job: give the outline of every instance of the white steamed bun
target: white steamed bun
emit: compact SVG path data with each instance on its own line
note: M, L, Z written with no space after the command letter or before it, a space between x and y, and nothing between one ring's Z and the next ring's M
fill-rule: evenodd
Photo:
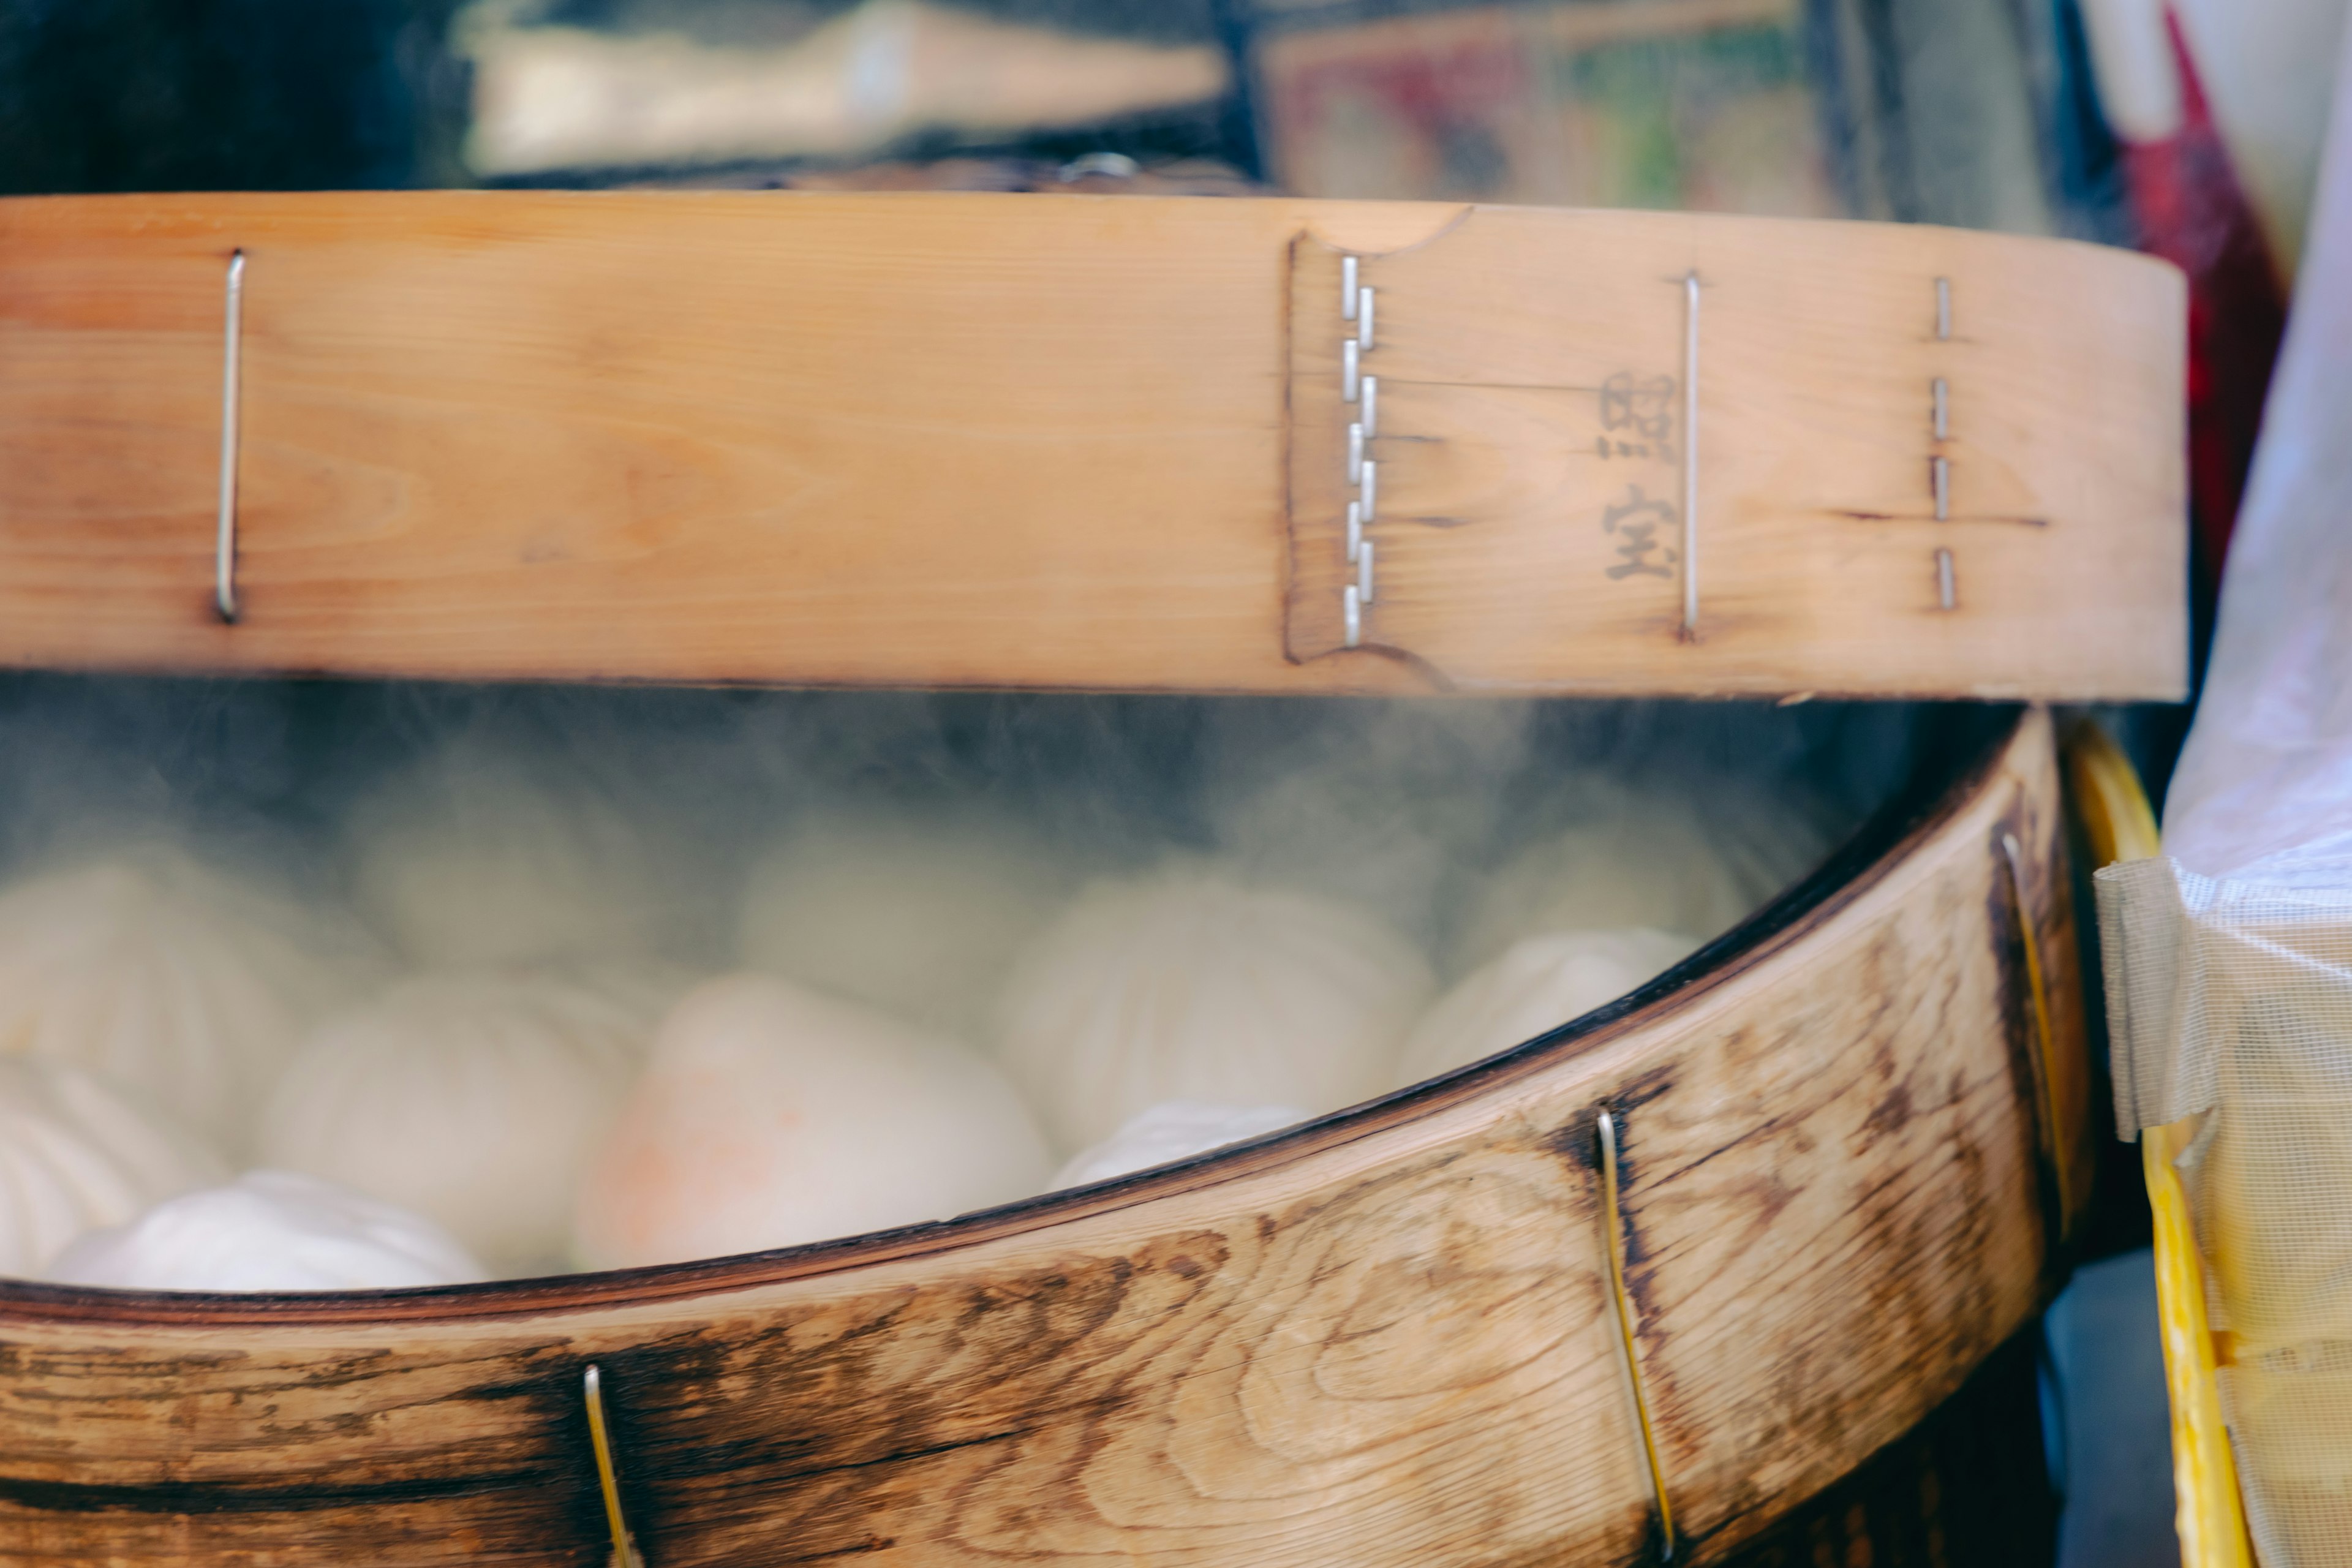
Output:
M379 958L352 926L175 853L150 850L28 878L0 891L0 1054L25 1053L66 1060L145 1094L233 1157L244 1152L259 1102L309 1025L377 976Z
M740 962L880 1007L930 1027L967 1036L978 1030L1017 949L1069 893L1070 879L1060 853L1014 824L984 816L833 809L807 815L759 858L747 883L740 926Z
M1368 913L1313 895L1249 885L1211 865L1184 865L1089 886L1023 953L1000 1005L1000 1051L1009 1068L1044 1114L1048 1131L1065 1148L1084 1148L1114 1135L1127 1121L1162 1100L1187 1099L1223 1104L1295 1105L1318 1115L1385 1090L1401 1040L1433 985L1426 962L1398 932Z
M1677 933L1638 928L1621 931L1564 931L1523 939L1449 990L1415 1026L1403 1048L1397 1075L1398 1087L1423 1081L1528 1041L1629 992L1695 952L1699 943Z
M215 1292L339 1291L438 1286L478 1281L483 1272L457 1241L428 1219L305 1174L257 1169L231 1183L169 1199L129 1223L87 1233L53 1262L48 1278L64 1283L120 1289Z
M1829 847L1818 826L1791 802L1783 806L1724 787L1704 800L1682 798L1665 788L1637 789L1619 780L1586 775L1568 781L1559 793L1573 803L1569 826L1522 850L1492 877L1474 904L1455 952L1457 972L1483 965L1521 938L1562 930L1604 931L1634 928L1685 932L1703 943L1721 935L1783 891L1818 864Z
M426 966L496 966L620 953L677 952L696 937L680 862L664 854L614 803L587 786L564 783L550 770L490 746L457 742L435 753L362 803L352 819L353 898L361 912L410 960Z
M688 996L661 1026L650 1060L582 1190L574 1232L574 1257L586 1268L632 1267L767 1249L936 1219L1035 1194L1045 1186L1052 1163L1026 1109L997 1067L965 1046L866 1007L770 976L746 973L711 980Z
M429 1216L496 1271L520 1273L560 1266L578 1182L617 1113L658 1018L658 987L593 986L551 973L450 971L422 973L323 1022L307 1037L268 1104L259 1143L264 1163L330 1180Z
M0 1057L0 1276L37 1277L68 1242L87 1230L121 1223L159 1200L224 1179L226 1171L201 1142L129 1097L68 1064L37 1057Z
M1132 1117L1109 1138L1071 1159L1053 1179L1055 1189L1082 1185L1174 1163L1207 1152L1255 1138L1307 1120L1307 1114L1287 1106L1240 1107L1177 1100L1155 1105Z

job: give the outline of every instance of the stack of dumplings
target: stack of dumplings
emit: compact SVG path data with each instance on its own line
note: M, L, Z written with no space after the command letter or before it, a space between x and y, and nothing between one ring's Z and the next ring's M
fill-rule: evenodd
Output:
M1323 822L1312 775L1286 776L1126 818L1077 846L1039 800L916 776L907 791L762 783L710 819L635 807L540 757L470 736L404 763L324 827L308 897L264 871L156 847L33 871L0 887L0 1275L117 1289L228 1293L431 1289L568 1271L650 1267L834 1241L1113 1181L1252 1141L1513 1050L1643 986L1797 879L1826 849L1826 836L1754 800L1680 800L1598 774L1566 781L1546 830L1498 847L1492 803L1453 822L1423 777L1410 804L1379 773L1355 779ZM1416 756L1428 736L1502 759L1500 712L1391 726L1388 752ZM1403 837L1354 868L1323 863L1392 824ZM698 830L724 849L688 851Z

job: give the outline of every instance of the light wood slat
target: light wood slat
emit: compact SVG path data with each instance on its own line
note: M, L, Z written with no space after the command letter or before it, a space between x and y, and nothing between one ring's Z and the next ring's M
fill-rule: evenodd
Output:
M0 204L0 662L22 666L389 672L431 676L1281 691L1417 689L2172 697L2185 676L2180 282L2157 263L2093 247L1922 228L1289 200L741 193L429 194L21 199ZM1679 637L1672 579L1606 578L1605 506L1632 485L1679 500L1670 461L1591 455L1602 380L1676 374L1683 273L1704 279L1700 637ZM1335 651L1336 275L1343 246L1379 289L1392 506L1472 518L1463 528L1389 530L1369 649ZM247 252L237 626L210 613L224 267ZM1954 519L1922 521L1930 449L1951 458ZM1949 373L1953 437L1936 449L1926 428L1928 376ZM1932 342L1929 284L1954 279L1956 338ZM1950 542L1959 608L1937 611L1931 549ZM1415 386L1419 381L1507 383L1541 390Z
M2179 295L2172 274L2088 248L1900 226L1690 222L1640 216L1482 209L1415 248L1360 258L1359 279L1376 292L1375 344L1360 363L1378 381L1376 589L1360 637L1461 682L1707 691L1803 689L2001 695L2072 690L2176 692L2183 667ZM1288 648L1307 658L1343 646L1348 426L1362 411L1340 402L1340 252L1312 237L1295 247L1292 300L1294 563ZM1683 626L1685 279L1699 278L1698 620L1695 641ZM1937 278L1951 279L1953 336L1936 338ZM1952 552L1957 607L1939 606L1937 551ZM1937 519L1930 465L1948 464L1948 517ZM1934 438L1931 385L1948 384L1948 437Z

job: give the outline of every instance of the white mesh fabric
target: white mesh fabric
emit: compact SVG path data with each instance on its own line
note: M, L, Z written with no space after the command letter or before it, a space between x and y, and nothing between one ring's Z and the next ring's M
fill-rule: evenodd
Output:
M2236 1364L2223 1367L2219 1375L2223 1407L2242 1475L2250 1523L2263 1568L2352 1563L2352 1479L2347 1479L2347 1455L2352 1455L2352 1344L2339 1340L2250 1353L2242 1347Z
M2352 889L2225 881L2191 873L2167 858L2108 868L2097 877L2119 1124L2124 1133L2196 1116L2198 1133L2179 1159L2210 1285L2212 1327L2231 1336L2235 1362L2221 1372L2221 1398L2241 1462L2251 1520L2266 1568L2352 1563Z
M2120 1128L2126 1132L2200 1115L2198 1135L2180 1161L2224 1319L2221 1327L2271 1345L2352 1333L2352 892L2289 892L2205 879L2162 859L2103 870L2097 879L2103 924L2111 938L2107 979Z

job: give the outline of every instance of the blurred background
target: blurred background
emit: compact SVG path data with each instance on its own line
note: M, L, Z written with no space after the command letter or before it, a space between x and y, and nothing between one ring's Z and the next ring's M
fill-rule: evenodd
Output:
M13 0L0 14L0 178L11 192L699 181L790 184L841 179L865 165L958 161L941 180L1012 180L1009 164L1112 153L1175 177L1256 181L1309 195L1470 198L1917 220L2125 239L2147 222L2130 149L2215 125L2235 160L2263 246L2290 268L2301 236L2343 0L1547 0L1507 5L1389 0Z
M1954 224L2139 247L2188 272L2194 613L2200 648L2245 479L2311 205L2347 0L0 0L0 193L437 187L930 188L1477 200ZM2042 1459L2065 1500L2058 1558L2072 1568L2130 1568L2175 1561L2165 1411L2135 1156L2118 1144L2108 1215L2041 1343ZM2107 715L2159 791L2188 710L2152 708ZM1789 1561L1831 1561L1790 1538Z

